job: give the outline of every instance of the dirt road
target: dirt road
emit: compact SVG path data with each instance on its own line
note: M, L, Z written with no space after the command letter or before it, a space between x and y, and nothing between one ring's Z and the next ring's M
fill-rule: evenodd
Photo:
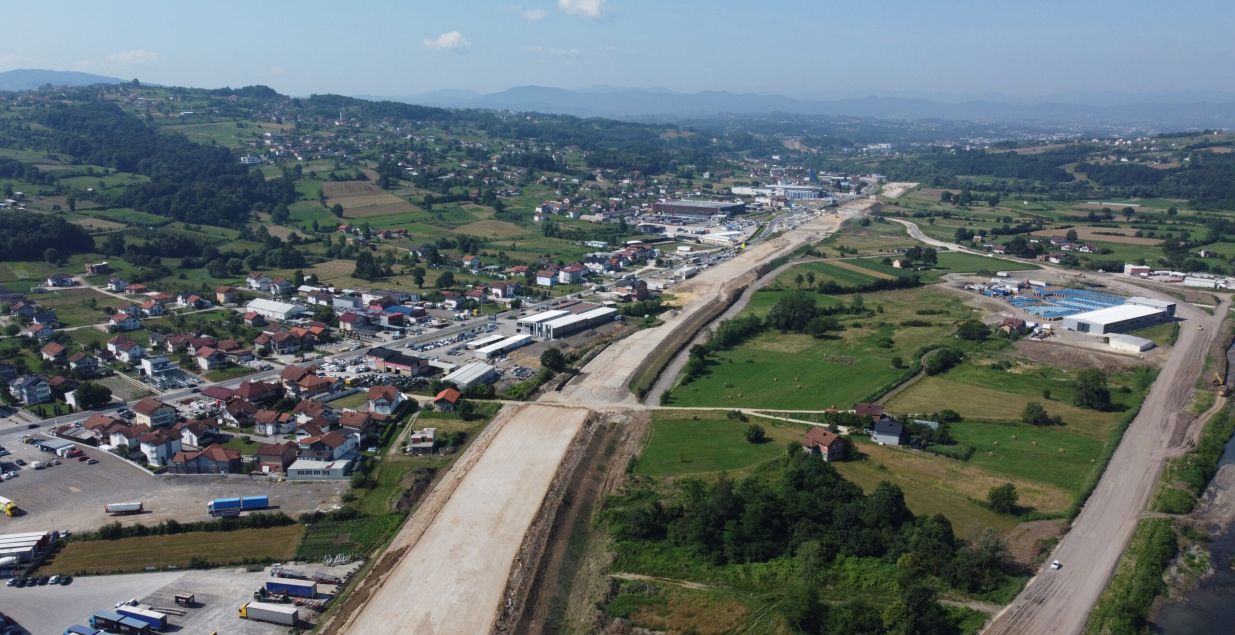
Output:
M1164 440L1176 437L1176 429L1187 422L1179 416L1187 407L1191 391L1205 362L1205 354L1231 306L1227 298L1211 316L1187 304L1178 304L1177 311L1185 320L1173 352L1116 451L1096 490L1050 558L1060 560L1064 567L1056 572L1045 567L1004 611L998 615L985 632L992 634L1059 633L1081 633L1089 614L1108 581L1152 493L1164 461L1173 449Z
M363 609L330 633L485 633L491 629L516 553L532 520L537 513L566 450L590 414L588 410L525 404L490 425L499 427L469 469L460 462L465 474L438 510L422 509L432 517L408 522L388 552L406 549L369 597Z

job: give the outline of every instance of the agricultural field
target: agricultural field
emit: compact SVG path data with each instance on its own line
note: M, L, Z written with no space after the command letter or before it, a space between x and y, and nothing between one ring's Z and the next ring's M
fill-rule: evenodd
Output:
M108 318L103 311L103 307L115 307L121 305L122 301L109 295L87 288L65 289L38 294L35 298L42 308L55 310L58 320L64 328L101 324Z
M796 410L821 410L831 407L846 408L869 397L873 392L905 375L906 370L892 366L893 358L899 358L906 367L912 360L913 352L951 336L954 323L973 315L960 299L928 287L862 294L865 306L876 308L875 316L841 320L846 328L829 339L817 339L805 334L767 331L732 349L714 353L704 376L673 389L669 405L686 406L747 407ZM779 291L760 291L747 309L751 314L763 314L776 302ZM821 307L838 300L819 295ZM908 326L901 324L909 321L929 326ZM940 311L926 316L918 311Z
M311 523L307 526L295 553L295 559L307 561L320 561L323 557L341 554L348 554L354 557L366 557L383 544L395 533L405 518L403 514L387 514L382 516L366 517L341 521L324 521Z
M250 561L287 561L295 554L306 527L296 524L280 527L212 532L193 532L170 535L75 542L69 543L37 570L40 575L66 574L72 575L122 573L142 571L149 567L162 569L170 567L187 568L196 559L217 565L232 564Z
M723 411L672 411L660 410L653 414L651 434L636 466L636 473L659 478L690 475L696 477L724 473L730 477L740 474L761 463L783 455L786 442L802 440L806 426L753 417L746 421L727 417ZM759 444L748 443L742 434L750 424L759 424L767 432L767 441Z
M416 211L416 208L406 201L383 190L373 183L366 181L328 181L321 184L322 192L326 195L328 207L338 203L344 208L344 219L362 219Z

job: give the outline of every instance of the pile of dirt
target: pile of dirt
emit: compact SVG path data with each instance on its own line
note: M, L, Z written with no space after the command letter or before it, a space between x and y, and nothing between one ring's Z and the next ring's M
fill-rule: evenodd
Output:
M1105 352L1050 342L1031 340L1020 340L1014 345L1018 352L1029 360L1058 368L1076 368L1080 369L1097 368L1107 372L1120 371L1147 365L1143 360Z
M1032 567L1046 548L1052 544L1053 540L1062 536L1067 526L1067 522L1061 519L1024 522L1013 529L1005 536L1010 556L1013 561L1025 567Z

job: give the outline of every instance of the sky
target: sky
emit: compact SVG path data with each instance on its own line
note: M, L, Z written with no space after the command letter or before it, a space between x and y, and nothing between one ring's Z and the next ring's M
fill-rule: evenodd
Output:
M0 40L0 69L37 68L85 71L161 84L212 87L264 84L293 96L320 93L399 97L448 88L492 92L523 84L578 88L608 86L766 93L813 99L846 98L873 95L948 99L1042 100L1061 96L1222 92L1235 91L1235 5L1226 0L1180 0L1167 4L1146 0L1017 0L874 0L839 2L832 0L517 0L354 0L350 1L214 0L208 2L59 0L5 4L5 35Z

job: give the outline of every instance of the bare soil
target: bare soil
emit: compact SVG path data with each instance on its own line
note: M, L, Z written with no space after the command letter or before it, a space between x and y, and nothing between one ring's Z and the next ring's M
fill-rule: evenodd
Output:
M1007 533L1005 537L1011 559L1020 565L1028 567L1035 564L1044 547L1048 544L1049 540L1062 536L1067 526L1067 522L1061 519L1033 521L1022 523Z
M1144 361L1130 357L1046 341L1028 340L1020 340L1013 345L1021 355L1032 361L1059 368L1097 368L1109 372L1129 369L1147 365Z

